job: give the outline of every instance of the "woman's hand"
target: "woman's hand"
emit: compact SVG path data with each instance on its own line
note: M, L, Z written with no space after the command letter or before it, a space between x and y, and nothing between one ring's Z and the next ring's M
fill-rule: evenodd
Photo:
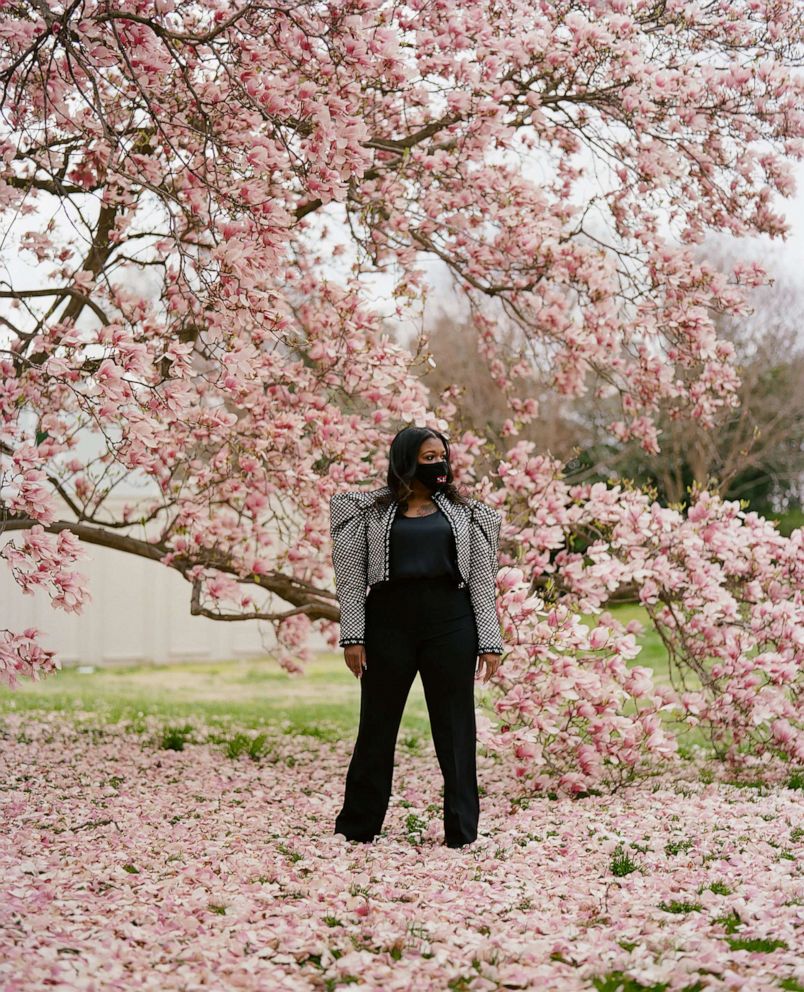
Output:
M496 673L502 659L502 655L493 653L484 653L479 656L476 675L480 673L484 665L486 669L485 675L481 681L488 682L491 677Z
M358 678L362 677L363 669L367 668L365 646L360 643L355 645L347 645L344 649L345 661L350 670Z

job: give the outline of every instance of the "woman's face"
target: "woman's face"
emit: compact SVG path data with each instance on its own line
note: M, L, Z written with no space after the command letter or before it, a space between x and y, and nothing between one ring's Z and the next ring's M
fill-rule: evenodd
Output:
M442 441L438 438L429 437L424 440L420 447L418 455L418 462L425 464L442 460L447 460L446 450Z

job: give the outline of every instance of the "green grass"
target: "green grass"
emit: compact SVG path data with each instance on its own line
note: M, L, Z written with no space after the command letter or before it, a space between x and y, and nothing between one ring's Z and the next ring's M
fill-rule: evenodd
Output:
M663 992L668 986L669 982L662 982L650 985L644 985L620 971L614 971L605 975L592 978L593 988L600 992ZM683 987L682 992L700 992L706 987L701 980L697 980Z
M788 537L793 530L804 526L804 509L800 508L796 508L777 514L769 514L768 518L777 522L780 533Z
M0 686L0 713L29 710L94 713L102 723L128 722L136 724L151 715L167 723L181 724L186 720L201 720L212 728L234 725L254 730L270 725L282 726L287 733L306 733L330 740L353 736L359 719L360 684L347 668L341 652L321 654L307 666L303 676L290 676L269 660L245 660L106 667L83 673L71 666L39 681L21 680L15 690ZM613 614L624 623L635 617L646 625L642 651L630 664L652 667L657 683L667 683L667 660L659 637L647 623L644 608L631 604L614 607ZM399 733L401 746L415 747L422 737L431 735L421 682L418 675L411 689ZM492 696L480 680L475 685L477 706L488 711ZM634 705L628 700L624 712L633 712ZM583 618L592 625L594 617ZM694 742L687 736L685 744Z
M303 677L290 677L270 661L241 661L99 668L85 674L68 667L39 681L20 680L16 689L0 688L0 712L29 711L91 712L107 723L142 721L142 717L153 716L170 723L201 719L211 727L235 724L253 730L272 724L281 725L290 733L310 733L333 740L354 732L359 716L360 686L339 655L328 654L310 663ZM414 680L400 730L400 738L430 732L420 679Z

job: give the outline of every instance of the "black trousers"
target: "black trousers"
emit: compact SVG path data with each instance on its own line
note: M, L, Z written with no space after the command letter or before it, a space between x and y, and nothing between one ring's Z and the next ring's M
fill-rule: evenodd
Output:
M359 728L346 778L344 804L336 819L334 832L356 840L369 841L381 831L392 789L395 749L401 718L416 671L420 671L436 754L444 780L444 829L446 845L458 847L477 839L479 800L476 769L476 729L474 703L474 681L478 644L475 622L468 588L446 577L390 580L371 587L366 599L366 668L362 673Z

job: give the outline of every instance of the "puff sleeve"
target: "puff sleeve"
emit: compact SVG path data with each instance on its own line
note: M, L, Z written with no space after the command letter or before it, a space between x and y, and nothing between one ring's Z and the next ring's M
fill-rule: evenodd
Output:
M502 517L501 512L478 501L474 506L470 521L470 593L478 636L478 654L486 653L503 654L503 648L501 628L496 605L496 577L499 569L498 558L498 548Z
M365 603L366 599L368 552L364 508L360 500L360 494L355 492L339 492L330 497L330 531L332 542L332 562L335 575L336 593L341 609L340 625L341 629L340 646L365 643Z

